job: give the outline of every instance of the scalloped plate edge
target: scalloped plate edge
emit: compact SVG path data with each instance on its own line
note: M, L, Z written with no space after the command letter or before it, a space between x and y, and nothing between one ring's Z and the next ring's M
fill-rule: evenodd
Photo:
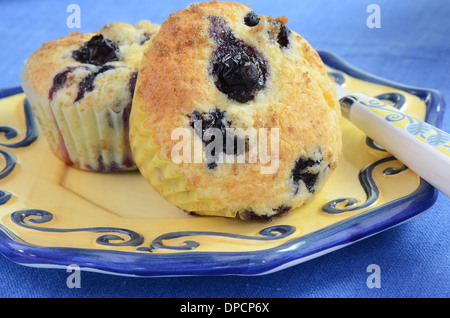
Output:
M336 250L396 226L424 212L433 205L437 198L437 190L423 180L415 192L376 208L367 211L323 229L289 241L275 248L259 251L234 253L228 252L186 252L161 255L90 249L45 247L31 245L21 242L0 225L0 252L9 259L21 265L42 268L65 268L72 264L77 264L82 270L116 275L140 277L194 276L205 275L260 275L272 273L304 262ZM421 98L426 104L426 121L438 127L441 126L445 103L442 94L436 90L412 87L389 81L362 71L352 66L331 51L319 51L317 51L326 65L356 78L406 91ZM0 98L23 92L20 86L0 90ZM165 266L159 266L163 261Z

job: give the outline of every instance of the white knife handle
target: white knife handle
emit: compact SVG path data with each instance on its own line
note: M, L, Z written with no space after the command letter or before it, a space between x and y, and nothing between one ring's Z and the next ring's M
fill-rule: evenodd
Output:
M435 127L399 110L380 100L361 93L355 93L344 97L340 101L343 115L391 154L448 197L450 197L450 135Z

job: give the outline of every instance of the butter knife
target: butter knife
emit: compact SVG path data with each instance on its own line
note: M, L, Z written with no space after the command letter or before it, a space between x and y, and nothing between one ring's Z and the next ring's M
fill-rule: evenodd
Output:
M336 91L341 107L342 115L349 120L383 148L448 197L450 197L450 134L399 110L381 100L359 92L352 92L334 82Z

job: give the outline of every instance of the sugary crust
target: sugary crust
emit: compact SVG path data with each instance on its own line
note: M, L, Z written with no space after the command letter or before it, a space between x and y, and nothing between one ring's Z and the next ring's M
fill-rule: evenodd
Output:
M147 34L148 40L159 31L159 25L152 24L148 21L143 20L139 22L134 26L120 22L111 23L104 26L100 31L91 33L80 33L76 31L71 33L65 37L45 43L27 59L22 76L28 83L29 88L35 93L40 96L47 95L52 85L54 76L65 68L79 66L85 64L75 61L72 57L72 52L80 48L86 42L96 35L101 34L107 38L114 41L119 45L121 56L120 61L108 63L114 66L128 68L130 73L138 71L143 52L146 46L142 42ZM79 107L89 107L94 105L84 105L84 103L80 103ZM81 78L75 78L72 82L79 82Z
M224 210L231 216L250 211L258 216L269 217L277 213L277 208L282 206L297 207L313 196L322 187L329 172L335 169L341 152L341 123L340 110L334 89L328 78L324 65L316 51L299 34L291 32L289 49L283 49L270 38L271 29L281 27L273 21L286 22L284 17L275 19L259 16L261 20L257 26L250 28L243 23L245 15L252 10L246 6L231 2L213 1L194 5L171 15L161 26L161 30L145 53L139 74L131 120L131 139L142 140L131 144L133 151L140 154L137 163L144 175L158 191L158 186L145 169L150 159L144 154L154 151L155 144L160 147L159 158L168 162L166 167L181 179L183 192L195 191L195 202L182 203L165 196L173 203L181 208L199 214L222 215ZM259 163L230 163L220 164L213 170L207 168L204 163L186 163L176 164L171 161L171 151L180 140L171 140L171 132L178 127L189 127L189 115L194 111L207 112L217 108L226 111L233 128L279 128L279 170L273 174L261 174L261 167L267 165ZM211 16L220 16L226 21L237 37L258 49L269 63L269 75L264 89L258 92L254 99L244 104L231 100L216 88L214 81L208 72L211 57L216 46L209 33ZM315 169L320 169L320 174L313 192L303 187L294 194L291 175L297 159L316 158L320 162ZM142 142L150 133L154 143L146 144ZM208 201L206 210L198 203Z
M93 33L80 33L76 31L63 38L44 43L40 49L31 54L26 63L25 76L26 76L25 80L29 83L29 87L38 95L43 95L48 94L48 92L51 87L54 76L61 69L75 63L70 57L70 53L80 47L94 35Z
M101 171L119 171L136 169L131 153L128 138L128 119L134 88L130 82L138 70L143 51L159 29L159 25L152 24L148 21L142 21L133 26L125 23L117 22L106 25L98 32L88 33L71 32L68 36L46 43L29 57L22 71L21 78L22 86L31 104L43 131L56 155L67 164L83 169ZM76 60L72 53L82 47L95 36L100 34L118 46L121 59L101 65L96 65ZM86 89L81 86L90 78L91 82ZM58 76L65 79L58 82Z

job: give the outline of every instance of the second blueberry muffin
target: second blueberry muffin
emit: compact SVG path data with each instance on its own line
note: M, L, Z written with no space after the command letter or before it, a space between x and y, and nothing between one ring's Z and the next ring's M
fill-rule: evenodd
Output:
M152 24L148 21L142 21L133 26L125 23L117 22L106 25L98 32L90 33L82 33L74 32L63 38L46 43L27 60L21 75L22 86L40 124L41 129L47 138L54 153L67 164L82 169L102 172L135 170L136 166L131 151L128 138L129 116L137 74L143 51L159 30L159 25Z

